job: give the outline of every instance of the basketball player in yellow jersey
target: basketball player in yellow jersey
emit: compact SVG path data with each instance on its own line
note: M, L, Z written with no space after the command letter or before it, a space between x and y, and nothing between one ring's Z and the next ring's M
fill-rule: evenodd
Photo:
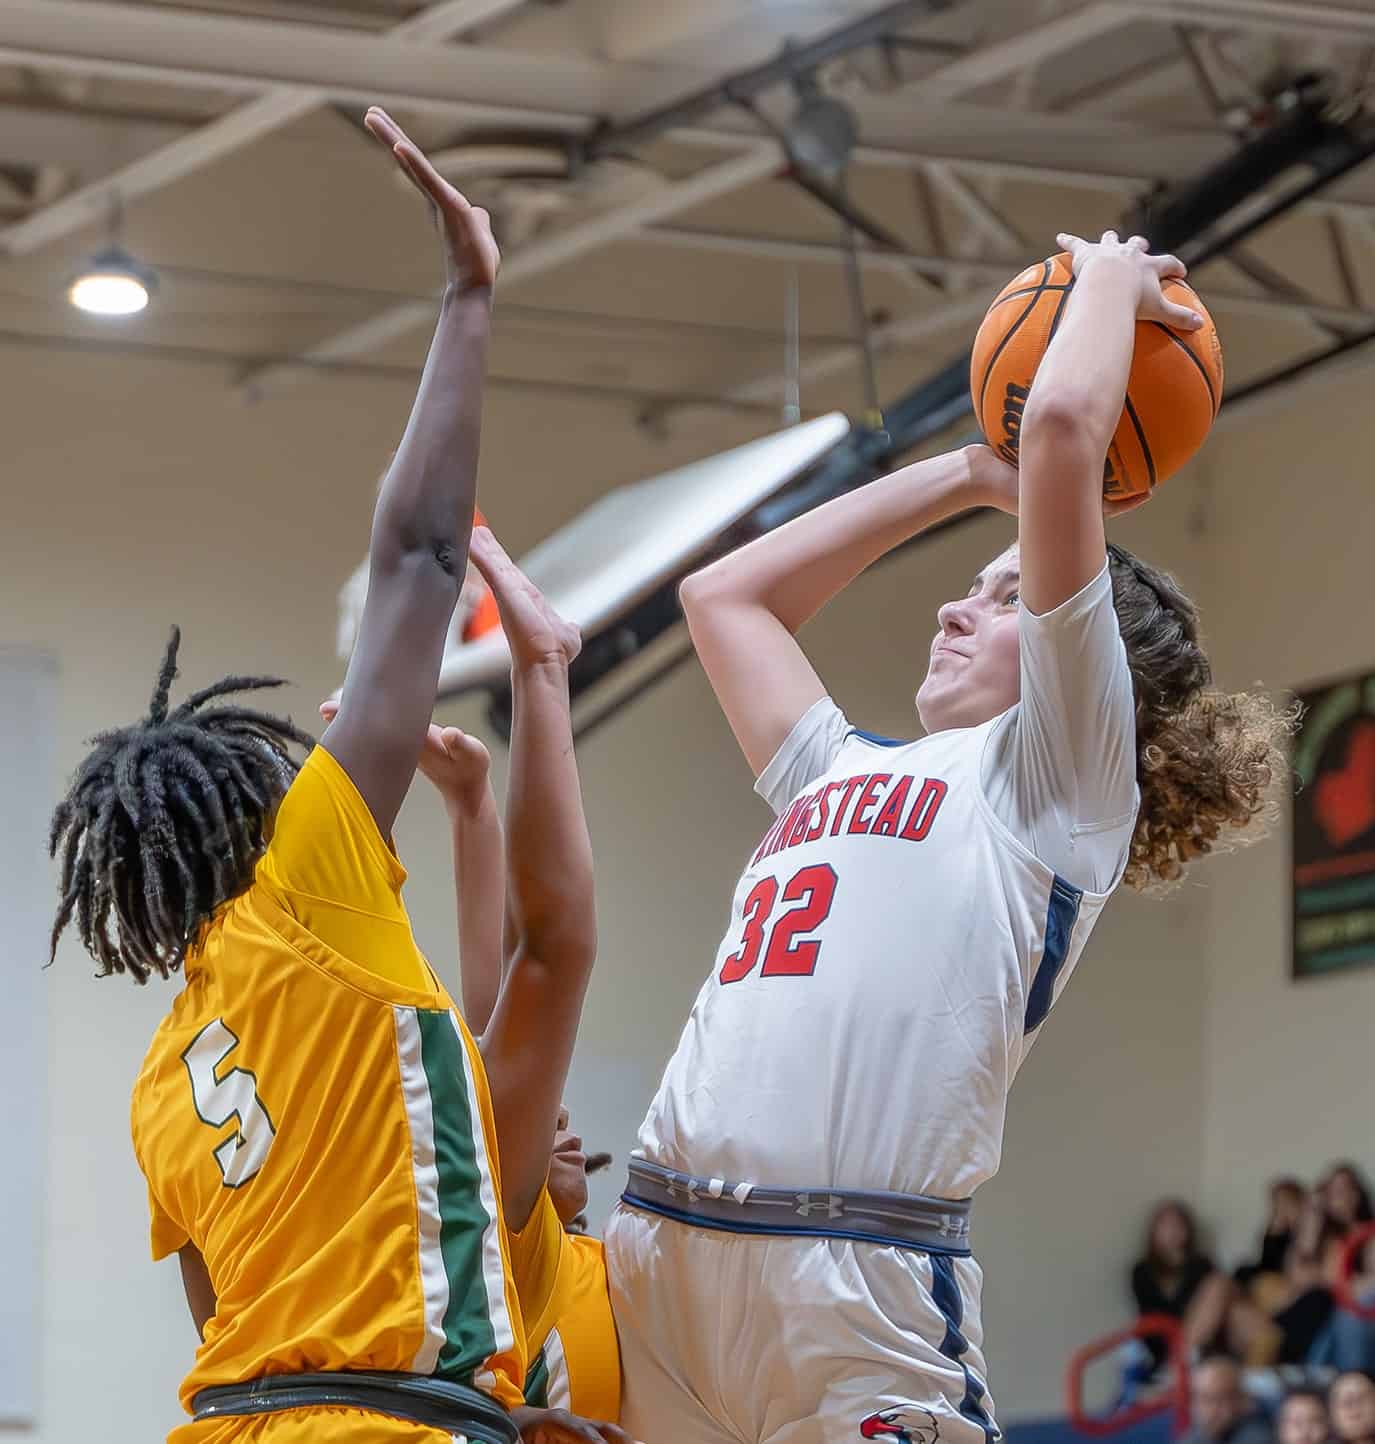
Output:
M587 1202L586 1161L560 1102L597 944L591 849L581 799L569 711L568 670L581 641L482 526L473 532L472 556L493 592L512 655L513 724L508 794L509 851L489 779L490 756L481 742L456 728L431 725L418 765L441 794L452 825L464 1018L477 1031L495 1105L512 1269L525 1324L529 1363L525 1384L528 1403L599 1419L616 1420L620 1403L620 1365L602 1243L567 1231ZM327 701L320 710L327 723L337 714L338 704Z
M503 1202L529 1353L527 1400L602 1419L619 1417L620 1363L602 1243L568 1231L587 1203L586 1159L560 1102L596 948L592 855L581 803L568 703L567 668L579 640L482 527L474 533L473 554L491 584L511 651L515 711L507 811L508 845L489 781L490 756L481 742L455 728L432 726L418 764L443 797L452 824L464 1010L469 1025L476 1031L492 1088L504 1174Z
M181 1394L194 1419L171 1436L179 1444L532 1444L625 1439L618 1430L524 1408L525 1337L509 1269L491 1106L480 1055L414 941L399 892L405 873L387 841L425 737L446 632L464 571L474 506L481 394L498 257L485 214L471 209L381 111L366 122L436 209L449 278L414 411L380 494L372 531L370 588L338 715L299 771L290 750L311 740L289 722L222 699L273 681L232 676L170 708L179 639L175 630L144 722L99 736L54 817L52 848L62 856L62 894L52 940L72 921L105 973L126 972L140 982L185 967L186 984L155 1036L134 1090L132 1120L136 1155L149 1183L154 1257L178 1253L203 1344Z

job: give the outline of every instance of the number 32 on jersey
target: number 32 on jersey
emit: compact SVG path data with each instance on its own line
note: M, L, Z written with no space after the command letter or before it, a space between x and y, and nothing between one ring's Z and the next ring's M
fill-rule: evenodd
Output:
M726 959L720 974L721 984L737 983L751 974L763 956L760 977L809 976L815 971L822 943L812 936L830 914L837 882L837 875L829 864L816 864L802 868L782 887L774 876L762 878L749 894L743 910L744 930L740 948Z

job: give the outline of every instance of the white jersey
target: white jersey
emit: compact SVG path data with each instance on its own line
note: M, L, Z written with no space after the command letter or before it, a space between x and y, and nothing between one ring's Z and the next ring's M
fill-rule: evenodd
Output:
M875 1189L963 1199L997 1170L1009 1087L1124 868L1137 806L1133 689L1105 569L1085 590L1046 616L1021 613L1021 701L985 725L900 744L853 729L829 697L804 714L756 784L778 818L748 862L735 894L730 925L640 1133L640 1149L651 1161L692 1174L770 1186Z

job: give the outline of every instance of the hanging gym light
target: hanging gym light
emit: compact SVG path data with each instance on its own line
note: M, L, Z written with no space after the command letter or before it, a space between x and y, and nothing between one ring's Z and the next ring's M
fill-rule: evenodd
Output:
M128 316L143 311L157 285L155 272L138 262L119 245L113 244L95 255L69 286L67 296L72 305L88 314L106 317Z
M69 285L67 295L71 304L85 313L103 317L121 317L136 314L145 309L157 287L156 272L138 261L120 245L123 217L122 197L116 191L110 196L107 222L107 246L93 257Z

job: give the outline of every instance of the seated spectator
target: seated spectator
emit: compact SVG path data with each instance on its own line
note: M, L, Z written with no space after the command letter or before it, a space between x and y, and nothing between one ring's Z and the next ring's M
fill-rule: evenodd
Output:
M1264 1307L1267 1293L1282 1286L1286 1259L1297 1223L1308 1195L1302 1183L1290 1176L1274 1180L1269 1189L1269 1210L1257 1259L1236 1269L1234 1276L1238 1284L1249 1293L1252 1299Z
M1330 1368L1340 1373L1355 1371L1375 1373L1375 1319L1365 1317L1338 1306L1332 1311L1329 1321L1315 1342L1308 1356L1309 1366ZM1351 1282L1351 1294L1358 1305L1367 1309L1375 1307L1375 1240L1368 1242L1356 1260Z
M1324 1193L1321 1189L1303 1207L1286 1261L1285 1288L1272 1302L1270 1317L1282 1336L1275 1361L1281 1364L1304 1364L1332 1316L1334 1305L1333 1291L1340 1265L1343 1228L1327 1213L1321 1201Z
M1235 1291L1232 1282L1220 1272L1199 1245L1197 1226L1192 1211L1182 1202L1170 1199L1156 1206L1148 1225L1144 1255L1133 1268L1130 1281L1139 1315L1163 1314L1182 1321L1187 1346L1193 1354L1205 1354L1219 1341ZM1156 1369L1164 1363L1168 1352L1165 1342L1157 1337L1144 1340Z
M1191 1381L1192 1426L1182 1444L1272 1444L1273 1437L1269 1425L1242 1388L1240 1367L1233 1361L1221 1356L1206 1360L1194 1369Z
M1339 1375L1331 1386L1329 1393L1329 1411L1331 1416L1333 1437L1340 1444L1375 1444L1375 1382L1369 1373L1353 1370Z
M1345 1234L1370 1221L1375 1217L1369 1185L1355 1165L1349 1162L1339 1162L1333 1166L1317 1189L1326 1213Z
M1319 1390L1310 1388L1295 1388L1284 1397L1279 1408L1276 1434L1277 1444L1327 1444L1330 1433L1326 1396Z

